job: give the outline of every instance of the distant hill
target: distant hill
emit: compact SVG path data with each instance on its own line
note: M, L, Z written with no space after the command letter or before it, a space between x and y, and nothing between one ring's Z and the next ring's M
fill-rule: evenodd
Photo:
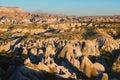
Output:
M1 12L4 13L9 12L10 13L23 12L25 11L19 7L8 7L0 6L0 14Z
M2 20L4 16L5 18L3 19L10 20L14 20L21 21L21 20L26 18L27 17L28 19L28 14L30 14L22 9L23 8L17 7L8 7L0 6L0 16ZM9 21L8 20L8 22L9 22Z
M18 7L8 7L0 6L0 24L26 24L31 23L44 24L59 23L67 23L65 22L72 23L82 23L86 22L88 23L89 21L89 25L91 22L91 26L94 26L95 25L94 22L120 22L120 16L68 16L56 14L41 13L35 12L28 12L23 10L22 8ZM84 26L88 26L88 24L86 25L82 25Z

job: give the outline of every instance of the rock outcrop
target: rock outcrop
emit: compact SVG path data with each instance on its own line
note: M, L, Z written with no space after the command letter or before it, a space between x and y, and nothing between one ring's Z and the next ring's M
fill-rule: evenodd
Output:
M100 49L111 52L114 50L115 50L119 49L119 45L117 41L113 39L110 38L100 37L98 38L97 39L97 40L99 48Z
M106 58L102 57L101 58L100 49L101 49L108 44L107 40L105 38L105 41L100 39L90 41L88 40L74 41L76 40L63 40L63 41L55 39L49 39L43 40L45 39L35 40L30 40L22 41L22 37L21 39L13 40L15 41L11 42L10 48L9 52L12 52L16 55L20 57L22 57L22 55L26 56L28 58L24 58L25 60L23 64L18 66L14 66L18 63L14 62L14 58L12 61L12 65L10 65L6 73L10 80L14 78L15 78L15 76L21 77L20 76L24 79L36 78L37 80L36 76L33 75L35 71L35 73L37 76L39 72L40 73L39 77L41 77L47 73L52 74L55 76L67 79L91 79L108 80L108 74L105 72L109 71L107 67L108 67L108 62L106 62ZM118 59L113 63L112 70L115 72L119 72L119 56ZM30 70L30 73L31 77L25 76ZM89 56L93 56L98 58L93 58L91 62L91 58L89 58ZM115 40L108 45L111 45L116 46L113 44ZM111 49L114 49L112 50L119 48L117 47ZM24 70L25 68L25 71L21 71L22 69ZM16 70L17 68L21 70ZM12 70L15 69L15 71ZM110 40L112 41L111 38ZM117 45L116 42L115 44ZM18 73L17 75L15 74ZM108 47L110 46L106 46ZM107 48L106 50L108 50ZM14 63L15 65L13 65ZM1 46L2 48L2 45ZM112 53L111 54L112 56ZM15 60L16 62L16 59Z
M115 72L120 72L120 54L119 56L115 62L113 63L112 70Z

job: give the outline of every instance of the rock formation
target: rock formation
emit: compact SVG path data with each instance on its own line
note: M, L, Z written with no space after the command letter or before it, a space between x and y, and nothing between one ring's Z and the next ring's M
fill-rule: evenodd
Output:
M90 16L86 17L68 16L64 16L48 14L42 14L32 13L26 12L20 8L16 7L4 7L0 6L0 80L77 80L81 79L84 80L115 80L113 79L119 80L120 78L118 75L120 75L120 39L119 41L120 32L119 28L120 24L120 16Z

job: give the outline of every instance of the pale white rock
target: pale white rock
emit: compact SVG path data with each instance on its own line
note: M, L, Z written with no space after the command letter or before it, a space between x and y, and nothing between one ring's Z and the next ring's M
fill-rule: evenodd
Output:
M105 70L104 66L102 64L95 62L97 63L95 63L91 66L93 67L99 72L104 72Z
M37 55L37 48L32 48L30 51L31 54L36 55Z
M60 53L59 52L58 58L65 58L69 61L71 61L72 58L74 58L73 47L70 43L67 43L63 48Z

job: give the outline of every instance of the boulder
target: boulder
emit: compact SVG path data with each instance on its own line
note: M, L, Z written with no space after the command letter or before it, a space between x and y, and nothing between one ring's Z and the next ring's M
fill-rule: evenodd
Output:
M105 72L105 69L103 65L99 63L95 62L97 63L95 63L91 66L94 67L97 71L101 73L101 72Z
M100 54L97 44L93 39L93 41L87 40L88 41L83 41L81 46L81 50L83 55L87 56L91 55L92 56L99 56Z
M24 62L25 65L30 64L31 64L31 62L29 58L27 58Z
M113 63L112 70L115 72L120 72L120 54L119 56L115 62Z
M74 52L76 58L82 56L82 51L81 53L80 45L79 44L75 44L75 45L74 49L75 47Z
M100 49L111 52L114 50L115 50L119 49L119 45L117 41L111 38L100 37L96 39L96 40L98 44L99 48Z
M55 55L55 50L53 46L52 45L48 45L46 48L45 56Z
M58 75L64 78L68 78L71 77L71 73L67 70L69 69L67 69L62 66L57 66L57 71Z
M2 42L2 44L0 46L0 52L4 51L8 51L10 48L11 42Z
M102 80L109 80L108 75L107 73L104 73L101 79Z
M92 70L91 69L92 63L86 56L82 56L79 58L80 64L80 71L84 73L84 75L85 73L87 77L90 78L91 78L92 74L91 76L91 71L94 71Z
M95 62L97 63L92 64L91 69L91 76L96 77L99 75L104 73L105 71L105 69L103 65L99 63Z
M104 66L102 64L98 63L97 62L93 64L86 56L82 56L79 58L80 64L80 69L79 70L85 74L88 78L97 77L102 74L103 74L103 73L105 70Z
M38 63L37 68L41 71L51 72L50 71L50 70L48 66L41 62L39 62L39 65Z
M37 48L34 48L30 49L30 54L35 55L37 55Z
M69 61L71 61L72 58L74 58L73 47L71 43L67 43L63 48L58 55L58 58L64 58L68 60Z
M23 47L23 49L22 54L27 55L28 53L28 51L26 47Z

